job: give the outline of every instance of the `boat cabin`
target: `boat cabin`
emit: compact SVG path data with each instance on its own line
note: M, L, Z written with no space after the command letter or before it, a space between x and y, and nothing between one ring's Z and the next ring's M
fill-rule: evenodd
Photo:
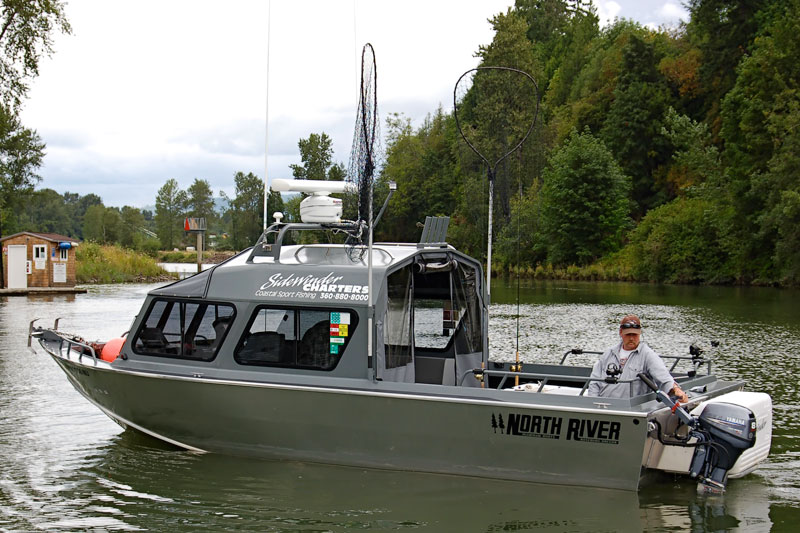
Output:
M446 244L374 244L370 266L366 247L331 244L281 246L259 245L199 274L150 292L123 354L135 360L181 362L224 369L294 374L298 373L399 382L470 386L480 386L471 370L486 362L486 310L480 264ZM368 334L370 318L374 321L374 338ZM374 316L370 317L370 304L374 305Z

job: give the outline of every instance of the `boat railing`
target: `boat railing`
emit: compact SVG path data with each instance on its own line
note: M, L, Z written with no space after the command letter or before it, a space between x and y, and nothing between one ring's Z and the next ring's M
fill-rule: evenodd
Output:
M60 319L55 319L53 328L47 328L35 327L34 324L38 319L31 320L29 327L28 345L30 348L32 339L36 338L41 342L57 344L57 349L58 355L68 358L73 351L78 354L78 362L81 362L83 357L87 357L91 356L93 363L96 367L98 360L96 349L82 339L61 333L57 331L58 323Z
M711 359L703 356L703 351L692 344L689 349L691 356L684 356L662 355L661 358L665 360L674 360L669 370L672 374L681 361L691 361L691 370L687 371L688 377L694 377L700 367L705 366L708 375L712 373ZM598 355L602 355L604 352L583 350L578 348L573 348L565 352L560 360L559 365L564 365L567 359L571 355L581 355L585 354ZM719 344L714 344L715 348Z
M530 383L535 381L538 387L535 392L539 393L544 392L545 387L551 382L556 381L560 383L567 382L574 383L581 386L578 396L584 396L591 382L597 382L619 384L628 384L630 388L631 397L634 396L633 391L633 384L639 381L639 377L628 380L617 379L616 377L594 378L580 376L511 371L503 370L495 370L474 368L463 372L459 377L457 385L461 385L466 376L471 374L476 377L479 381L484 382L488 376L493 376L501 378L498 384L495 388L499 390L503 389L509 378L518 378L523 379Z
M352 233L361 229L361 226L355 222L344 221L340 223L282 223L278 222L268 227L262 234L255 245L253 247L247 260L248 263L252 263L255 257L270 257L276 262L280 260L281 250L285 236L290 231L298 231L325 230L346 233ZM271 237L273 238L273 242L269 242Z

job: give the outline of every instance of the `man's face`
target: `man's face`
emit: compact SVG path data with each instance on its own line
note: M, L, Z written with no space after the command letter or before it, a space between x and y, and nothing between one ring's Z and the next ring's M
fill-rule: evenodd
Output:
M634 350L638 347L640 340L640 330L624 329L620 329L620 335L622 339L622 344L624 349L630 351Z

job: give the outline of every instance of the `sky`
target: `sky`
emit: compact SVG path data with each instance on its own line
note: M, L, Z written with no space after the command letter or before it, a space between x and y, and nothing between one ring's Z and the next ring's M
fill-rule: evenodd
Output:
M453 85L462 73L478 65L477 48L490 43L493 35L488 19L514 4L508 0L262 0L68 0L65 13L73 28L72 35L55 35L54 55L43 59L22 113L23 125L37 131L47 147L38 188L101 196L106 206L153 206L158 189L171 177L185 190L198 178L207 180L216 194L234 195L234 175L237 171L275 178L291 178L290 163L300 163L298 140L325 131L333 140L334 160L347 165L355 123L362 46L369 41L376 55L378 108L383 121L389 113L403 113L417 127L441 105L446 112L452 110ZM673 25L689 18L679 0L594 0L603 25L617 17L634 19L648 26Z

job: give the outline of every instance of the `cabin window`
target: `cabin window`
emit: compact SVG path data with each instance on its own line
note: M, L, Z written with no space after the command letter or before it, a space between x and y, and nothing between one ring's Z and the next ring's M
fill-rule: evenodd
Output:
M133 348L136 353L159 356L209 361L214 358L236 313L232 305L206 302L193 302L170 300L154 300L140 328L133 339Z
M323 370L331 370L335 368L351 338L357 322L357 314L346 310L324 310L264 307L258 307L254 313L235 353L235 360L242 365L256 365Z
M60 248L59 251L59 257L60 261L67 261L68 259L68 255L69 249L65 248Z

